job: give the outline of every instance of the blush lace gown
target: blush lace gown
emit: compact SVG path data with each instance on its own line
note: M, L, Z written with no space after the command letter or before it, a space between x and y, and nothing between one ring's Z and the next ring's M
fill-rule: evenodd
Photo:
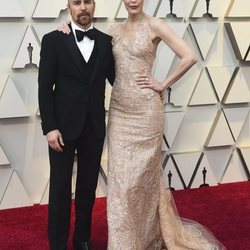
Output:
M107 209L109 237L108 244L108 250L156 250L165 249L176 250L183 249L210 250L225 249L208 230L198 223L183 219L178 216L170 191L163 186L161 164L161 149L164 123L163 112L163 105L159 94L150 89L140 89L135 82L138 75L142 73L150 73L154 62L157 46L151 42L149 24L151 17L146 15L137 24L133 37L133 41L128 44L124 44L124 28L126 21L117 25L112 31L113 41L113 49L116 65L116 79L113 87L110 105L108 128L108 186Z

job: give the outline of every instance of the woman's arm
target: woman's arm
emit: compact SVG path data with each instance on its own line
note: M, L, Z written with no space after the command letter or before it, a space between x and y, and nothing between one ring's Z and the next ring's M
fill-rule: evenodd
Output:
M167 44L176 55L181 59L175 68L167 77L162 83L157 82L152 76L145 76L143 75L139 77L137 81L139 85L143 88L150 88L154 90L159 92L164 90L171 86L175 82L189 70L196 62L196 57L193 51L184 40L179 37L164 21L158 18L152 18L150 23L151 31L151 38L153 42L160 42L161 40Z

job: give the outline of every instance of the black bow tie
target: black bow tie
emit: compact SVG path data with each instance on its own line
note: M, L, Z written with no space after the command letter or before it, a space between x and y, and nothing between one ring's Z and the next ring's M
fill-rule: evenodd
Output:
M77 41L79 42L83 40L84 36L87 36L89 39L94 40L95 38L95 33L94 29L91 29L87 31L75 30L76 34Z

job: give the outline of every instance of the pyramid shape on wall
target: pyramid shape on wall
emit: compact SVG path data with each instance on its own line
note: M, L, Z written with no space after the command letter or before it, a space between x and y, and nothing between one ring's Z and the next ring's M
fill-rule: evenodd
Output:
M11 78L9 76L4 87L1 94L1 91L0 94L0 118L8 118L23 117L27 117L30 115L28 111L13 82Z
M49 198L49 188L50 184L49 186L49 180L48 182L45 189L40 202L39 204L43 205L44 204L48 204Z
M65 10L67 7L67 0L52 0L54 1L48 0L38 0L38 1L33 14L32 17L35 18L57 18L59 15L61 10ZM49 9L48 7L49 5Z
M242 57L244 60L247 55L248 49L249 51L250 41L250 28L249 30L250 23L248 22L239 22L235 23L230 23L233 32L239 49ZM242 36L242 32L244 32L244 36Z
M1 146L0 144L0 166L3 165L5 165L10 164L10 163Z
M237 146L241 148L250 147L250 112L249 112L242 129L241 130L237 143Z
M165 115L165 123L166 125L164 131L164 135L166 136L166 140L167 140L169 146L171 147L177 134L183 120L185 113L183 112L167 112L163 115Z
M151 1L153 0L144 0L144 9L145 13L150 14L148 15L154 16L156 12L157 8L159 4L159 0Z
M6 167L4 168L0 167L0 205L7 188L8 184L12 175L14 171L13 169L9 167L7 169Z
M13 1L7 0L1 0L0 3L0 17L17 17L19 18L24 17L24 13L19 1L20 0L11 0Z
M227 16L230 17L250 17L249 4L249 0L235 0L237 1L233 1L233 4Z
M191 23L190 26L192 29L196 41L201 53L202 58L205 60L212 45L214 41L218 31L219 26L217 23L213 23L206 22L202 23Z
M250 169L250 147L245 147L247 148L240 148L238 149L240 152L243 159L244 163L246 167L246 171L248 171L248 175L249 175Z
M123 0L120 0L120 2L119 6L117 10L117 12L115 16L115 18L127 18L128 14L127 16L127 12L126 9L123 3Z
M211 83L206 70L203 70L200 77L198 82L193 93L193 94L189 103L189 105L203 105L216 104L218 101L216 97Z
M226 183L242 181L246 181L248 180L244 167L237 151L238 150L234 150L229 162L222 179L221 182L222 183Z
M226 147L221 147L223 148L210 149L204 152L213 172L214 176L215 176L218 183L220 183L226 168L227 168L227 166L233 150L230 146L230 148Z
M235 53L236 58L240 60L249 60L250 40L250 35L249 22L233 22L229 23L224 24L230 40L232 46ZM244 35L241 34L245 33L244 34Z
M198 65L194 65L189 71L171 86L171 101L174 105L175 106L183 106L188 105L191 96L196 85L200 75L201 75L200 69L199 69Z
M107 18L109 16L109 12L106 1L100 0L95 0L96 4L94 16L96 18Z
M193 175L199 160L201 156L201 152L188 152L190 153L185 153L173 154L173 157L177 165L183 179L185 183L186 187L190 187L191 183L191 179Z
M0 209L4 209L13 208L19 207L32 206L33 204L30 199L29 196L21 182L15 171L14 170L11 176L7 187L3 197L0 204Z
M223 146L234 145L235 142L234 141L231 133L224 115L222 111L218 111L218 112L211 129L208 137L206 141L206 146L208 147Z
M249 45L249 50L247 51L249 51L245 59L246 61L250 61L250 47Z
M223 111L225 114L227 120L230 127L235 140L236 142L238 138L245 122L248 114L249 113L249 109L248 107L244 107L242 108L233 108L223 109Z
M107 195L107 186L101 174L99 172L98 183L96 190L96 196L97 198L102 197L106 197Z
M228 104L242 103L246 103L250 102L250 93L248 85L242 70L240 69L239 68L238 72L235 77L231 84L227 93L223 99L223 103Z
M236 67L208 67L207 69L212 81L212 83L215 89L219 100L222 101L223 98L225 94L229 84L234 72L235 68Z
M27 26L22 42L18 51L14 62L12 68L22 68L29 67L30 63L33 63L35 68L39 66L40 54L40 45L38 42L37 36L32 26ZM32 51L32 56L30 59L29 53L29 49L30 47Z

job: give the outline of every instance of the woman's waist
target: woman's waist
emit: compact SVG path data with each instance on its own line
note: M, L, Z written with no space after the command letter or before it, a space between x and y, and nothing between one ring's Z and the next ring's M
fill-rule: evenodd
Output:
M163 104L160 98L159 94L151 96L148 99L147 97L140 95L142 96L136 96L116 95L112 95L111 98L110 104L110 108L116 109L124 112L141 113L162 113L163 111Z

